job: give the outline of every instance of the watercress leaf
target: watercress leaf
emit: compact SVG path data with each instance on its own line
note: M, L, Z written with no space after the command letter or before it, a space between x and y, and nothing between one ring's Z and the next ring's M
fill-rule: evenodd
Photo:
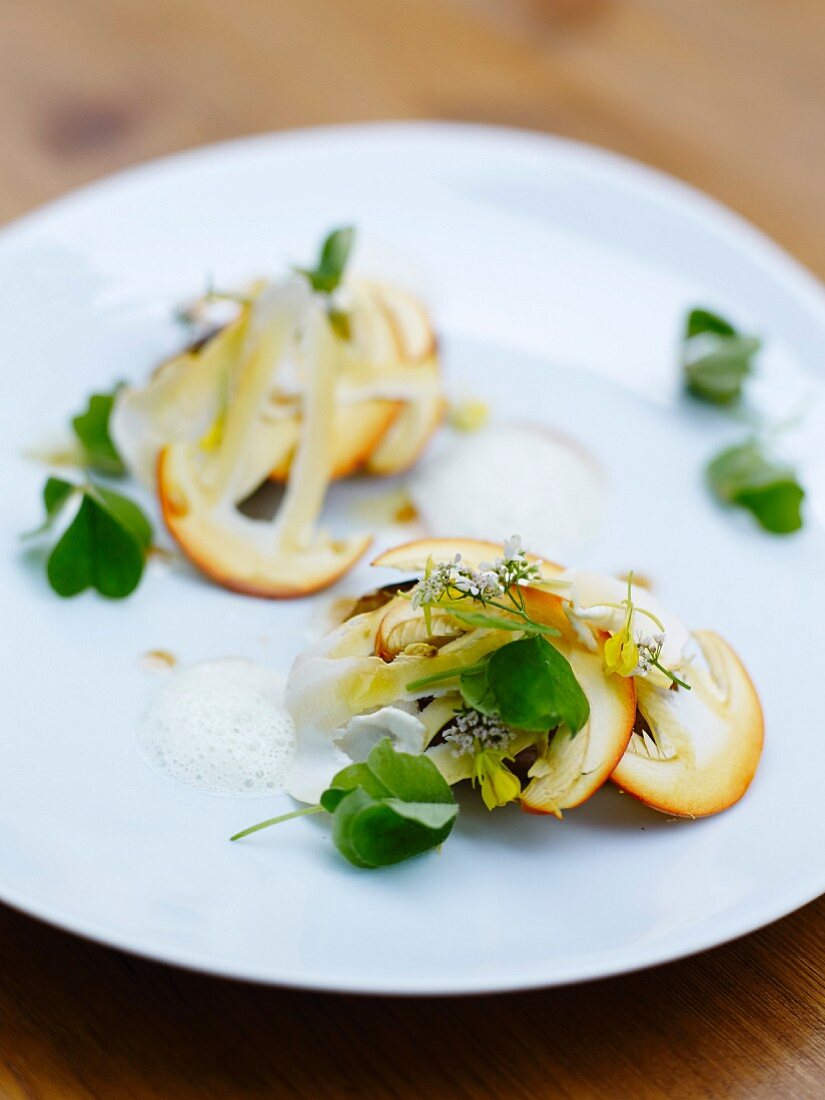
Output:
M456 816L457 806L443 807L452 813L442 815L448 819L437 827L423 823L426 816L436 821L439 807L435 807L429 814L420 807L413 811L407 803L403 814L394 803L386 801L366 805L350 818L348 839L351 849L364 864L375 867L392 865L428 851L444 842L450 834Z
M88 486L87 492L101 509L107 512L111 518L128 532L144 550L149 550L152 540L152 526L140 507L131 500L113 491L97 485Z
M367 766L379 783L395 798L410 802L455 803L452 790L435 765L427 756L396 752L389 738L383 738L371 751L367 759Z
M686 389L696 397L714 404L727 404L738 400L741 395L743 382L752 373L754 357L761 346L757 338L740 334L724 319L706 310L695 309L687 317L682 354L683 377Z
M498 702L489 682L487 664L480 667L470 670L462 674L460 680L460 690L465 703L470 707L487 716L493 716L498 714Z
M49 520L54 519L75 490L75 486L71 483L62 479L54 477L49 477L45 484L43 491L43 501L47 516Z
M91 565L93 542L91 516L95 506L84 496L80 509L74 519L54 548L47 562L47 574L50 585L57 594L63 597L71 597L83 591L93 583L93 575Z
M770 460L756 441L750 441L724 450L711 461L707 468L707 480L712 491L722 502L743 507L749 510L764 529L772 533L787 534L800 529L803 524L801 507L805 493L791 467Z
M437 830L441 830L448 824L454 821L458 814L459 806L454 802L450 803L438 802L408 802L397 799L388 798L384 800L384 804L390 807L399 815L410 820L415 821L427 828Z
M372 868L375 864L367 860L361 855L353 842L352 834L354 822L365 808L380 804L360 787L355 787L339 800L332 817L332 838L335 845L344 857L354 865L363 868Z
M109 430L109 421L118 387L109 394L91 394L86 410L72 419L72 427L83 448L88 466L97 471L112 476L121 476L126 473L125 466L112 441Z
M774 534L792 534L803 527L802 503L805 491L792 475L768 485L764 485L757 488L740 491L737 502L750 511L765 530Z
M492 653L487 673L490 687L498 703L500 717L507 726L542 733L563 723L575 734L589 719L589 703L567 659L543 637L530 637L513 642Z
M50 585L59 596L71 597L91 586L108 598L124 598L135 589L142 575L145 558L145 548L109 511L98 504L94 497L86 493L77 514L52 551L47 564L47 574Z
M508 618L502 615L497 615L485 612L468 611L456 608L450 608L450 614L462 624L476 628L497 629L528 634L536 633L555 636L559 634L558 629L543 624Z
M333 813L340 801L349 790L360 787L377 800L388 796L392 793L378 778L372 771L367 763L357 763L348 766L337 773L330 782L330 786L321 796L320 803L327 812Z
M685 327L685 338L689 339L696 335L708 332L723 336L732 336L736 334L736 330L728 321L717 314L703 308L693 308L687 316Z
M42 523L37 527L22 534L20 538L27 539L34 538L46 532L50 529L65 505L77 489L73 484L62 479L51 477L45 483L42 496L46 515Z
M352 788L340 788L332 785L321 794L319 801L320 806L329 814L333 814L342 800L349 792Z
M299 269L309 280L314 290L326 293L330 293L336 289L341 281L355 240L355 231L353 227L344 227L332 231L323 242L318 262L314 269Z

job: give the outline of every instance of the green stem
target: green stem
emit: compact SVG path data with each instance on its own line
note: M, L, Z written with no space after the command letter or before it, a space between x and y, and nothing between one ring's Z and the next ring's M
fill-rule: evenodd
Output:
M411 692L441 681L456 678L466 673L470 673L481 670L487 664L486 660L473 665L463 666L459 666L412 681L406 685L406 690Z
M674 683L688 690L692 690L691 686L677 676L670 670L661 665L657 659L651 658L651 663L660 671Z
M316 805L307 807L273 818L263 821L247 828L230 837L230 841L235 841L243 838L251 834L269 827L292 819L321 812L326 812L321 805Z

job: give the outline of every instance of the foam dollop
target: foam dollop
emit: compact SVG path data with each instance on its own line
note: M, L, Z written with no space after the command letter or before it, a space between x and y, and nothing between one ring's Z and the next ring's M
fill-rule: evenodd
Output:
M251 661L236 658L207 661L173 671L146 710L137 735L138 746L149 763L168 779L212 793L237 796L265 794L280 791L294 754L295 730L283 702L284 677Z

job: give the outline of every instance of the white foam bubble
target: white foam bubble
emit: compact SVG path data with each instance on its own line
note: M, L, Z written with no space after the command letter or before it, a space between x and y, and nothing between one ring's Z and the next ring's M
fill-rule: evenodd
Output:
M215 794L238 796L257 795L280 791L294 754L295 730L283 702L284 677L250 661L233 658L205 662L178 669L167 678L145 712L137 737L138 746L149 763L168 779Z

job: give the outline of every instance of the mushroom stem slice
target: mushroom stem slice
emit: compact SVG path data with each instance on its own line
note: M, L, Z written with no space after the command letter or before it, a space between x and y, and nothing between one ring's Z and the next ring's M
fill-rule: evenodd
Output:
M116 396L110 423L110 430L117 450L134 476L148 487L154 487L158 455L170 443L197 440L206 433L218 417L246 338L250 310L245 307L238 317L219 331L196 350L187 350L161 364L145 387L124 387Z
M335 541L316 528L329 480L332 420L335 406L336 343L321 307L302 288L288 285L261 297L256 306L237 390L228 409L222 437L214 449L205 451L196 444L175 444L162 452L158 470L159 494L166 524L183 551L199 568L226 587L251 594L272 597L300 596L328 586L350 568L371 543L368 536ZM260 458L262 481L271 467L272 459L260 445L260 434L271 429L258 415L273 372L296 327L301 327L307 342L307 382L300 440L281 509L273 523L252 520L236 510L239 471L249 478L249 454Z

